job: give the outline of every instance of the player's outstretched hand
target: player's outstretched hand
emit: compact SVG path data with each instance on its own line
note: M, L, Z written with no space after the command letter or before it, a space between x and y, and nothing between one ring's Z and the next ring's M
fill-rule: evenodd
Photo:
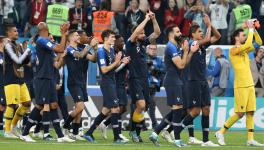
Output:
M187 52L188 54L189 48L189 44L187 40L184 40L184 41L182 45L184 52Z

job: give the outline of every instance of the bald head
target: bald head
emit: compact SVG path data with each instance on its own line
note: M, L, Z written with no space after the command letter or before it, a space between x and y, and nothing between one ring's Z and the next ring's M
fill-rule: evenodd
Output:
M222 55L222 49L220 47L216 47L218 48L215 48L214 53L215 57L221 57Z
M44 31L48 31L48 27L46 23L44 22L40 22L37 27L38 29L38 31L39 33Z

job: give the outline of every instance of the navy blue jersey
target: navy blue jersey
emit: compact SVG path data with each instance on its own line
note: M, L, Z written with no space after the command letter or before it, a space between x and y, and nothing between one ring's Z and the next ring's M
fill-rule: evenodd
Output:
M125 85L126 76L127 70L127 66L125 66L125 67L115 74L116 82L116 86L119 87L124 87ZM126 57L125 56L124 52L122 50L122 58Z
M97 61L99 68L103 67L104 66L108 66L112 64L115 60L115 52L113 48L110 48L110 52L108 51L103 47L102 47L98 49L97 54ZM113 69L109 71L106 73L102 73L101 69L100 68L101 79L103 84L115 84L116 80L115 82L115 69Z
M200 46L199 50L193 54L193 55L189 64L184 72L187 74L183 76L187 76L187 80L190 81L205 81L206 79L206 47L208 46ZM193 42L193 40L190 40L189 43L190 47Z
M83 73L85 77L85 84L87 81L87 73L89 64L89 60L88 60L85 58L80 60L84 62L83 63L82 67ZM78 48L83 49L87 46L84 46L86 45L80 44L79 43ZM87 53L92 54L90 52Z
M83 62L84 64L83 58L75 58L73 55L75 51L82 52L80 51L84 50L79 47L77 47L77 49L71 46L68 46L67 49L67 55L65 61L67 66L68 72L68 84L78 84L80 85L85 83L85 77L83 69Z
M36 42L36 67L35 78L40 78L49 79L53 80L55 75L54 74L54 65L53 67L54 61L54 53L53 48L55 47L55 43L52 42L49 38L39 37Z
M148 76L148 69L146 60L147 56L146 51L146 46L150 44L149 40L147 39L146 39L142 42L131 42L130 39L126 42L126 56L130 56L131 60L129 64L128 63L129 71L129 78L147 78Z
M165 86L170 85L183 85L181 73L182 73L182 69L176 68L178 67L174 64L172 59L175 57L182 57L183 53L183 51L174 44L173 43L169 41L166 46L164 57L164 59L166 70L166 74L164 80L164 84Z

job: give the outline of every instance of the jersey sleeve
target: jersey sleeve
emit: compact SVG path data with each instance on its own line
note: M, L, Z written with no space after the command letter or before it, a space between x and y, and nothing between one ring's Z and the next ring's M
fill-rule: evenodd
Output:
M67 49L67 54L71 55L72 57L73 55L76 50L73 48L69 46L70 47L67 47L66 51Z
M37 41L37 44L39 44L46 48L46 49L53 50L53 49L56 45L56 44L52 42L48 39L43 38L39 38Z
M99 67L107 66L106 61L105 55L104 51L101 51L101 50L97 52L97 58Z
M177 47L173 46L169 46L168 49L168 51L167 52L170 57L173 58L178 56L181 57L181 55L179 51L178 52Z

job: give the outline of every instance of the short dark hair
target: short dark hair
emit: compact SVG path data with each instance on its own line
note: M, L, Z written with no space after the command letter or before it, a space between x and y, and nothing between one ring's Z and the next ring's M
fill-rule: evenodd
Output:
M109 10L110 12L111 8L110 4L108 0L104 0L106 1L101 1L100 8L100 10Z
M231 44L235 44L236 40L235 42L235 37L239 36L240 32L244 32L244 30L240 28L240 29L235 30L231 36Z
M169 34L174 31L172 30L176 27L179 27L176 25L172 25L168 27L165 31L166 36L168 39Z
M4 29L5 31L5 36L7 36L7 33L13 28L17 26L14 24L6 24Z
M84 33L86 31L82 30L77 30L76 32L80 35Z
M117 34L113 31L109 29L107 29L103 31L101 35L102 41L103 39L103 42L105 37L109 37L111 34L115 35Z
M198 28L199 28L201 27L197 24L193 24L190 28L189 33L189 37L192 38L192 33L195 33L196 32Z
M116 34L115 37L117 39L121 38L123 37L119 34Z

